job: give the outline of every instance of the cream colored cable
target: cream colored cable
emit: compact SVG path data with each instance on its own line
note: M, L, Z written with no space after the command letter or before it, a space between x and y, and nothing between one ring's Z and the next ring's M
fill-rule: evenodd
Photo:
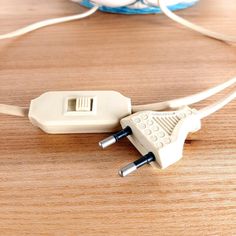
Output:
M31 32L44 27L56 24L63 23L76 20L85 18L91 15L97 11L99 7L100 6L95 5L94 7L87 11L83 13L70 16L62 17L60 18L50 19L35 23L20 29L13 32L1 35L0 36L0 40L7 39L23 35L27 33Z
M204 35L218 40L227 42L232 43L236 43L236 37L234 36L230 36L222 34L217 32L211 31L205 28L195 24L177 15L168 9L168 8L165 3L165 0L157 0L160 8L163 13L168 17L174 21L192 30L200 33Z
M21 107L15 106L10 105L0 104L0 113L8 115L18 116L23 117L28 116L28 108Z
M201 119L206 117L221 109L222 108L233 100L236 99L236 90L232 92L228 95L223 98L219 101L213 104L198 111L199 118Z
M139 111L150 110L158 110L158 111L170 109L176 109L185 106L193 104L201 101L214 95L231 86L236 83L236 77L228 81L212 88L196 94L181 98L158 103L149 104L132 106L132 112L134 113ZM236 95L236 91L235 91L217 103L213 104L213 105L203 109L199 111L201 118L203 118L207 116L221 108L234 99ZM27 116L28 114L28 108L23 108L21 107L2 104L0 104L0 113L5 114L17 116Z
M219 92L232 85L236 82L236 78L231 79L231 80L224 83L213 88L197 94L186 97L165 102L156 103L144 105L139 105L131 107L133 112L147 110L158 110L173 109L199 102L200 101L205 99ZM98 10L99 6L96 5L85 13L64 17L46 20L30 25L26 27L10 33L4 35L0 35L0 40L19 36L25 34L43 27L55 24L76 20L84 18L92 14ZM168 9L164 2L166 0L158 0L161 9L169 18L194 30L204 34L210 37L225 41L232 42L236 42L236 38L213 32L212 32L194 24L176 15ZM11 106L2 104L0 104L0 113L19 116L26 116L28 113L28 109L15 106Z
M199 93L181 98L167 101L163 102L149 104L143 105L136 105L132 107L132 111L133 113L135 112L147 110L157 110L159 111L169 109L176 109L178 108L196 103L206 99L214 95L231 86L235 84L236 84L236 77L235 77L230 80L225 82L226 83L221 84L209 89Z
M84 13L71 16L64 17L46 20L36 23L10 33L2 35L0 35L0 40L7 39L23 35L43 27L60 23L81 19L86 17L92 14L97 11L98 7L99 6L94 6L94 7ZM25 117L23 116L28 116L28 108L22 108L22 107L0 104L0 113L9 115L18 116Z

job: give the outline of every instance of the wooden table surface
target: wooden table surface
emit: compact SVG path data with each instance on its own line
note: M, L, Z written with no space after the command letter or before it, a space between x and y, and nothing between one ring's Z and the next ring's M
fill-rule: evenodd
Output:
M112 235L126 236L169 235L173 236L208 235L236 235L236 102L234 101L222 110L203 121L202 130L191 136L185 147L183 160L163 171L155 171L149 165L127 178L120 178L116 171L122 166L138 158L139 154L126 139L103 152L96 144L108 134L48 135L31 125L27 119L0 115L1 136L0 141L0 235ZM205 89L227 80L236 75L236 48L182 28L162 15L138 16L128 16L108 14L98 12L93 16L83 20L46 28L19 38L0 42L0 103L28 106L30 100L47 91L60 90L116 90L131 98L134 104L150 103L185 96ZM69 0L50 1L46 0L0 0L0 32L5 33L39 20L81 12L85 10ZM224 33L236 35L236 2L232 0L203 0L190 9L178 13L199 24ZM222 96L223 93L195 106L197 108L209 104Z

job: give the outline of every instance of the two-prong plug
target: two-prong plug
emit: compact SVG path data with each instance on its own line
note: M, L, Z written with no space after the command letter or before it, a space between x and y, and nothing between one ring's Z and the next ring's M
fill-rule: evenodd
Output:
M137 160L120 169L118 173L119 173L120 176L124 177L133 172L139 168L146 164L148 164L155 160L155 158L153 154L152 153L148 153ZM132 130L128 125L127 127L103 140L99 142L99 146L103 148L104 149L119 141L121 139L130 135L132 135Z
M201 122L196 110L186 107L177 111L163 112L156 112L150 111L138 112L121 120L121 125L123 130L115 134L100 142L99 144L103 149L113 144L122 138L127 137L138 150L142 154L141 158L129 164L121 169L119 173L122 177L126 176L146 164L150 164L154 167L163 169L176 162L182 157L184 144L186 138L189 132L195 132L199 130L201 126Z

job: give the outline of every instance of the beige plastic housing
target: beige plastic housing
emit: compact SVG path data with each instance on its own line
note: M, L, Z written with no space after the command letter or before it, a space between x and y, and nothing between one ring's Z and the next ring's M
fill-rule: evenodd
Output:
M29 112L29 118L32 123L40 128L47 133L54 134L81 133L90 133L113 132L117 130L120 126L120 119L131 114L131 101L130 99L115 91L61 91L59 92L48 92L43 94L39 97L31 101Z
M157 112L149 111L139 112L132 115L121 120L121 124L123 128L129 126L132 130L132 135L129 135L128 138L132 143L139 151L142 155L146 155L147 153L151 152L155 155L156 161L151 163L153 167L157 167L162 169L166 168L181 159L183 155L183 149L185 140L189 132L194 132L198 131L201 127L201 122L197 114L197 110L186 107L182 109L177 111L163 112Z

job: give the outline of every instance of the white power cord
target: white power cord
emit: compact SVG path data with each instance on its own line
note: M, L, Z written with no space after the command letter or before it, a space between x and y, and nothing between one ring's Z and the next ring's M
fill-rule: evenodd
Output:
M13 32L1 35L0 36L0 40L7 39L23 35L27 33L31 32L44 27L61 23L82 19L87 17L93 14L98 10L99 6L95 5L94 7L87 11L83 13L70 16L63 17L51 19L46 20L35 23L23 28L17 30Z
M17 30L13 32L1 35L0 36L0 40L8 39L23 35L27 33L31 32L44 27L61 23L82 19L87 17L91 15L97 11L99 7L100 6L95 5L94 7L87 11L83 13L70 16L63 17L45 20L40 22L35 23L23 28ZM28 116L28 108L24 108L16 106L8 105L4 104L0 104L0 113L9 115L18 116Z
M88 109L93 105L95 106L95 100L97 100L92 98L99 97L100 104L96 104L96 106L103 107L105 106L101 103L106 103L106 99L110 101L111 105L110 109L114 111L114 106L117 113L117 103L119 102L121 105L120 109L124 111L118 116L116 113L116 118L118 121L122 118L122 114L136 113L136 112L148 110L158 111L179 109L179 108L193 104L204 100L222 91L231 86L236 84L236 77L235 77L225 82L207 90L185 97L162 102L157 103L153 103L141 105L131 105L130 99L123 98L124 96L116 92L102 91L88 91L80 92L82 91L68 92L53 92L47 93L32 101L31 104L30 109L10 105L0 104L0 113L5 114L19 116L28 116L28 110L30 111L36 106L35 110L39 111L40 106L43 111L47 110L47 113L39 115L48 116L48 110L51 111L49 101L52 102L52 108L56 107L56 111L54 113L62 114L64 117L64 112L74 101L75 108L69 108L73 110L80 109L79 105L80 106L85 107L86 104L88 107ZM236 90L229 95L224 98L219 102L207 108L200 110L202 118L216 111L235 99ZM68 104L63 104L63 100L68 100ZM40 101L35 105L35 100ZM76 119L75 112L73 118ZM104 114L107 109L105 108L106 109L103 110ZM82 117L78 117L77 119L82 119ZM93 116L95 120L96 120L96 116ZM82 116L86 119L88 117ZM124 106L126 108L123 110ZM59 120L61 118L56 118ZM95 109L98 111L98 108ZM90 115L89 113L86 114Z
M10 33L4 34L5 35L0 35L0 40L7 39L15 37L20 36L33 31L44 27L56 24L63 23L76 20L85 18L93 14L98 10L100 5L105 5L109 6L118 7L125 6L125 4L129 4L134 1L131 1L126 0L118 4L117 2L113 2L108 0L94 0L95 5L91 9L84 13L71 16L64 17L46 20L36 23ZM236 42L236 37L232 36L229 36L209 30L198 25L194 24L179 16L178 16L170 10L169 9L165 1L166 0L157 0L157 4L165 15L174 21L192 30L200 33L209 37L219 40L227 42L234 43Z
M174 21L192 30L202 34L204 35L218 40L227 42L232 43L236 43L236 37L234 36L230 36L216 32L212 31L200 26L193 23L177 15L168 9L167 5L165 4L165 0L157 0L160 8L165 15Z
M197 94L165 102L135 106L131 106L131 100L119 93L114 91L78 91L48 92L31 101L29 109L19 107L0 104L0 113L18 116L27 116L33 125L37 126L47 133L55 134L78 133L97 133L112 132L118 129L120 123L124 129L102 141L98 144L103 148L110 146L122 138L127 137L143 156L136 161L122 168L119 172L120 176L125 176L129 174L145 164L151 163L153 167L166 168L181 159L183 155L184 142L187 137L188 133L198 131L201 127L201 120L222 108L236 98L236 91L234 90L219 101L198 111L187 106L203 100L220 92L236 83L236 77L226 82Z
M8 115L18 116L23 117L28 116L28 113L29 109L27 108L15 106L10 105L0 104L0 113Z
M176 99L163 102L149 104L143 105L136 105L132 107L133 114L134 113L139 111L148 110L159 110L157 111L172 109L176 109L183 106L188 106L206 99L216 94L233 85L236 84L236 77L235 77L225 82L212 88L193 95L188 96L181 98Z
M120 122L123 129L120 131L99 142L99 144L102 148L106 148L123 138L126 136L142 155L142 157L120 169L119 174L123 177L128 175L136 170L146 164L150 164L154 167L164 169L181 159L183 155L184 143L189 133L196 132L201 129L201 119L205 118L223 107L236 98L236 90L230 93L218 102L199 110L189 108L187 105L195 103L213 95L236 83L236 78L234 78L229 81L204 92L183 98L166 102L153 104L139 107L135 113L120 120ZM149 110L150 107L161 108L161 110L175 108L175 110L167 111L155 111Z
M129 139L143 156L134 162L127 165L118 172L122 176L126 176L145 164L150 163L154 167L165 168L179 160L182 157L184 142L189 132L197 132L201 127L201 119L206 117L220 109L236 98L236 91L234 91L219 101L198 111L187 106L203 100L235 84L236 78L235 78L215 87L197 94L177 99L159 103L131 106L131 100L117 92L111 91L83 91L61 92L48 92L31 101L30 108L24 108L10 105L0 104L0 113L17 116L28 116L32 123L48 133L88 133L111 132L118 128L120 122L123 130L98 143L104 149L127 135ZM65 17L47 20L39 22L5 35L0 35L0 40L16 37L46 26L84 18L92 14L98 10L99 6L96 5L86 12L81 14ZM171 19L191 29L210 37L227 42L236 42L236 38L210 31L192 23L176 15L168 9L164 0L157 0L162 11Z
M212 114L219 110L229 103L235 99L236 99L236 91L231 92L229 95L228 95L223 98L219 101L213 104L198 111L198 115L200 119L207 117Z

